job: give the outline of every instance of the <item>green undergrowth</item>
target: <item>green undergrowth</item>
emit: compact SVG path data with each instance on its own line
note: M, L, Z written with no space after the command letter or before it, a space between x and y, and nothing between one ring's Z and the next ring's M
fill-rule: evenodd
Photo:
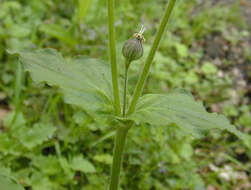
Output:
M12 182L14 189L41 190L79 190L106 189L109 178L112 153L114 130L102 117L98 120L93 118L92 113L81 110L77 105L71 106L63 101L64 97L59 89L53 89L46 85L33 83L28 75L18 63L16 58L8 54L5 50L14 50L46 48L54 48L62 52L67 61L70 56L85 55L106 60L108 32L106 28L106 1L90 0L71 0L66 2L47 0L43 1L31 0L0 1L0 166L0 183L4 185ZM246 82L251 79L245 65L251 61L251 55L247 49L251 47L244 44L249 34L241 14L238 3L229 5L222 4L200 3L196 0L187 2L179 1L165 35L155 58L153 67L146 85L145 92L167 93L179 86L192 92L196 99L204 102L208 111L215 111L225 114L234 126L243 132L249 134L251 129L250 100L245 86L241 87L240 80ZM250 181L251 153L243 141L228 132L215 131L206 133L198 139L172 126L168 128L150 128L146 123L143 127L138 126L129 132L125 155L121 189L150 190L163 190L167 189L178 190L202 190L210 187L226 190L239 188ZM116 1L116 24L118 47L119 52L124 41L140 28L141 19L147 28L145 35L147 41L143 44L146 57L162 12L162 1ZM131 64L129 80L129 91L132 92L142 60ZM100 108L95 104L100 96L81 102L81 106L87 106L96 111ZM86 83L68 83L70 87L80 87L90 85L92 81ZM111 108L102 101L103 114L110 113ZM123 57L118 57L120 66L119 72L123 73ZM136 120L151 120L151 118L137 114ZM110 102L108 91L98 92ZM102 88L109 89L109 84L103 79ZM241 47L241 54L232 50ZM234 54L238 58L233 58L228 54ZM215 48L216 52L209 51Z

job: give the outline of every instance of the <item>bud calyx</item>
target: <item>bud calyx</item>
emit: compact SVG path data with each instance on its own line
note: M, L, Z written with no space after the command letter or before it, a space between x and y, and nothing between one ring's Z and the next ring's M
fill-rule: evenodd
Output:
M146 28L142 27L139 33L135 33L133 37L126 41L123 47L122 52L122 53L126 60L128 64L129 64L133 61L138 59L142 57L143 53L143 49L142 42L145 40L143 36L143 33L145 29ZM129 67L129 65L127 66Z

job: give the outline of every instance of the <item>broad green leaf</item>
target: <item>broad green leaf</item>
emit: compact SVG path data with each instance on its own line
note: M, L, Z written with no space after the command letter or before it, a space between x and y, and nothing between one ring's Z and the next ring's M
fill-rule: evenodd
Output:
M21 25L13 25L9 30L9 35L15 37L20 38L24 38L30 35L31 31L31 29L30 29L28 24L24 24L23 26Z
M35 171L31 177L31 179L32 189L37 190L49 190L54 189L53 187L53 183L50 181L49 176L43 174L39 172L37 172Z
M82 56L76 57L70 60L65 60L56 50L50 49L41 49L41 50L25 52L17 52L20 56L20 61L23 63L25 70L30 72L32 77L35 82L45 82L51 86L58 86L63 92L66 103L73 104L81 107L85 109L87 113L92 115L97 112L104 113L111 112L112 108L112 89L109 66L102 62ZM99 118L103 118L101 114L95 115L95 119Z
M11 169L9 168L7 168L0 163L0 175L9 176L10 176L11 172Z
M22 155L24 153L25 149L20 143L17 139L14 139L10 137L5 133L1 133L0 131L0 153L3 153L5 155L9 154L16 155Z
M62 172L63 171L61 167L60 163L57 157L52 155L47 156L43 156L42 155L38 156L34 156L32 159L32 163L36 168L40 168L39 169L43 174L48 175L54 175Z
M15 127L15 128L25 125L26 121L23 114L20 112L16 113L18 112L13 112L9 113L3 120L3 123L5 127Z
M227 119L222 115L215 113L208 113L203 106L204 105L200 102L195 101L191 94L183 92L173 92L166 95L156 94L152 94L144 95L139 101L136 107L136 112L129 116L129 118L137 122L135 123L148 123L152 125L158 125L176 124L180 128L186 132L193 134L195 136L199 136L204 131L212 129L217 129L226 130L234 134L243 140L246 145L250 147L251 140L249 136L242 133L235 128L235 126L231 125Z
M24 190L24 188L17 182L18 181L8 175L6 175L1 172L0 175L0 189L3 190Z
M84 159L82 155L80 155L73 157L73 158L71 162L71 166L73 170L80 171L84 173L92 173L96 172L96 170L92 163L85 159Z
M50 124L37 123L32 127L23 126L19 128L14 132L13 136L14 136L26 147L30 149L35 147L36 146L41 144L45 141L51 138L56 130L56 128Z
M100 155L96 155L94 156L94 160L95 160L102 163L109 165L113 164L112 163L113 157L109 154L98 154Z

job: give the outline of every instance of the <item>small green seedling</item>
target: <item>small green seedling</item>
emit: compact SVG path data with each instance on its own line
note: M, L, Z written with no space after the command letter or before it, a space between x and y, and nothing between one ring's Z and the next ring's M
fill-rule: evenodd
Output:
M165 94L148 94L142 95L142 91L155 55L169 19L175 4L176 0L170 0L149 53L147 57L133 94L129 102L126 101L127 93L127 77L128 69L132 61L140 58L143 54L143 48L142 43L144 39L143 35L144 27L124 44L122 52L125 58L125 73L124 90L121 94L119 88L120 80L117 73L117 64L114 21L114 0L108 0L109 34L109 47L110 65L106 64L100 60L89 58L85 56L80 56L65 60L60 53L52 49L42 49L34 51L19 51L15 53L19 54L20 60L26 71L30 72L32 79L36 82L45 82L49 85L59 87L63 93L65 102L71 104L81 107L98 122L105 119L109 122L113 124L116 129L115 145L109 190L118 190L120 172L126 138L129 129L136 125L146 124L153 126L166 126L171 124L192 135L197 136L206 131L212 129L216 129L227 130L239 137L245 144L250 146L250 137L237 130L224 116L213 113L208 113L200 102L196 102L191 94L183 90L178 90ZM123 101L120 101L122 93Z

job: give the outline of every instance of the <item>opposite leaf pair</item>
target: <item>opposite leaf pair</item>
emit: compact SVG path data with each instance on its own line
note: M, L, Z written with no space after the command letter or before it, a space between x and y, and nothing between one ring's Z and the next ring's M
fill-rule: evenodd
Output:
M32 77L35 82L45 82L49 85L54 86L58 86L62 91L66 103L76 105L81 107L97 121L101 121L111 116L116 119L115 114L113 110L112 91L111 76L108 64L98 60L80 56L66 61L56 50L48 49L41 49L41 50L25 52L21 51L15 53L19 54L21 63L23 63L25 70L30 72ZM191 133L195 136L201 135L203 131L214 129L220 129L229 131L239 137L246 145L250 147L251 141L249 136L238 131L223 115L219 115L215 113L208 113L200 102L196 102L190 93L183 91L174 91L166 95L158 94L151 94L143 95L138 102L135 111L123 119L132 121L137 124L141 124L146 123L155 126L161 126L170 124L174 124L187 133Z

